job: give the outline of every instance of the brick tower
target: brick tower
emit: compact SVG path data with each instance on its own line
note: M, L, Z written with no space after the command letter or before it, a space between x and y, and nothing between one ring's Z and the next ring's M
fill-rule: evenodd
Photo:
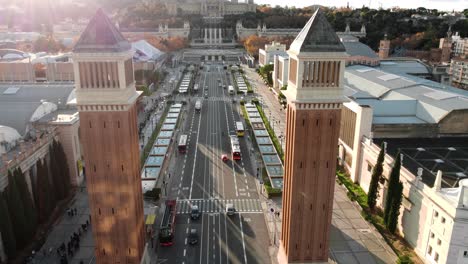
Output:
M380 41L379 50L379 58L382 59L386 59L389 57L390 47L390 40L387 39L387 34L385 34L384 39Z
M80 37L73 50L73 57L77 102L80 118L80 133L86 167L86 174L96 258L98 264L139 264L142 256L145 242L142 190L139 170L140 168L136 101L139 95L135 88L131 47L129 43L116 28L102 10L98 10Z
M343 80L346 54L344 46L320 9L318 9L295 39L288 51L289 57L289 73L288 88L285 92L288 101L287 116L285 170L283 201L283 214L282 231L278 259L279 263L320 263L328 261L329 237L332 213L336 166L341 113L341 107L345 99L343 95Z

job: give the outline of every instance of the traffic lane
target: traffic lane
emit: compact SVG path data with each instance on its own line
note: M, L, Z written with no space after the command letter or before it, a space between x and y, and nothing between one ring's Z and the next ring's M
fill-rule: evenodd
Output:
M228 262L226 263L231 263L236 264L245 263L244 248L245 243L244 243L242 235L243 225L241 230L240 221L240 215L236 213L235 215L229 216L226 215L226 229L227 239L228 243L226 243L226 248L225 250Z
M187 246L185 247L186 251L186 257L184 260L185 263L200 263L200 249L204 240L203 234L207 232L202 231L202 227L203 219L207 216L201 215L199 219L195 220L190 219L189 231L190 233L190 229L194 229L197 230L198 238L198 242L194 244L190 244L190 242L187 238ZM188 239L188 235L187 233L187 237Z
M257 187L256 189L257 172L256 168L254 168L252 164L256 161L255 152L251 150L253 149L252 143L252 138L249 139L249 132L245 131L245 134L240 141L240 145L241 149L243 165L242 168L245 173L243 182L246 189L250 194L250 198L258 198ZM240 105L235 107L233 107L233 113L234 119L239 120L243 120L239 113L240 109ZM259 177L261 176L261 172L259 170Z
M270 243L268 231L265 222L263 213L248 213L250 214L243 213L242 216L243 222L244 240L245 240L247 260L248 263L271 263L269 252L269 247Z
M225 248L226 240L224 227L223 214L215 213L210 214L205 214L204 231L204 238L202 246L200 250L202 256L201 259L201 263L226 263L226 255Z
M184 164L178 161L176 165L176 170L181 170L184 166L183 172L180 177L181 179L180 191L178 197L181 199L189 199L190 193L190 187L192 180L192 176L194 169L195 164L194 160L197 149L197 142L199 125L201 121L201 113L194 111L192 113L192 118L191 122L190 129L185 132L189 137L187 148L187 152L184 154L179 154L180 157L185 159L186 161Z
M195 161L195 170L193 176L193 183L191 184L192 192L191 199L210 198L209 186L210 160L212 155L208 146L211 139L210 135L212 132L211 127L212 121L212 115L213 109L210 101L205 100L202 107L201 115L201 119L196 160Z
M190 228L190 224L188 223L189 215L176 215L176 225L174 234L173 245L164 247L159 245L158 250L159 260L167 260L167 263L182 263L187 257L187 251L185 251L185 257L184 255L184 251L187 247L186 242L186 238L188 237L188 233Z

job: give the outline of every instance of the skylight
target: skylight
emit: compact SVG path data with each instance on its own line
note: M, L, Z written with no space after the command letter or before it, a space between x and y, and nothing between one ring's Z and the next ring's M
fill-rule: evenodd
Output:
M375 69L367 68L363 68L355 70L361 73L370 72L368 71L372 71Z
M384 81L388 81L396 79L397 79L401 78L397 75L391 74L387 74L383 75L378 77L378 78Z
M435 92L424 93L425 96L435 100L443 100L453 98L458 96L458 95L453 93L442 91L433 91Z
M8 95L12 94L16 94L17 92L20 88L16 87L10 87L6 89L3 93L3 94Z

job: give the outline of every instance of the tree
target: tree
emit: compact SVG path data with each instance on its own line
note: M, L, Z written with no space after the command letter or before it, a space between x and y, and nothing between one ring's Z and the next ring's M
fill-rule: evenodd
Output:
M16 241L15 236L13 230L12 220L11 220L7 204L4 198L6 196L4 193L0 193L0 231L5 251L7 256L11 257L16 254Z
M34 52L41 52L56 53L65 49L64 45L58 42L52 37L39 37L33 44L33 48Z
M397 183L395 191L391 206L391 208L388 219L387 228L392 234L394 234L396 230L400 213L400 209L402 201L403 184L400 182Z
M10 214L13 225L13 231L15 235L17 248L22 248L26 244L28 239L27 228L24 206L22 201L17 187L16 182L10 170L8 174L7 201L9 214Z
M383 164L385 155L384 142L382 142L381 147L381 149L375 165L372 171L372 175L368 193L368 198L367 203L370 209L374 210L376 203L376 201L379 196L379 183L381 179L383 171Z
M17 184L18 190L22 201L24 206L24 214L27 222L27 230L28 238L32 238L34 236L37 225L37 213L33 203L32 196L30 192L26 182L24 173L22 171L19 167L14 171L14 177Z
M395 202L393 201L397 195L397 190L399 181L401 164L401 156L399 152L398 151L395 162L393 167L389 178L387 196L384 211L384 221L387 226L388 226L389 221L389 217L392 205Z
M248 53L255 57L258 57L259 51L260 48L264 48L265 44L269 43L270 41L268 38L264 37L260 37L256 35L252 35L248 37L247 37L244 42L244 46Z

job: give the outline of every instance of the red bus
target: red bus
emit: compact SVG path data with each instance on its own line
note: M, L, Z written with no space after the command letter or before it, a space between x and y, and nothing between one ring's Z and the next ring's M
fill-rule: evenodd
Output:
M165 205L165 212L162 220L159 235L160 246L169 246L173 245L173 243L175 228L176 205L176 200L166 200Z
M188 139L187 135L181 135L179 139L178 146L178 151L181 153L186 153L187 147L187 137Z
M241 158L241 153L240 148L239 141L237 136L232 135L231 134L230 139L232 154L232 159L235 160L240 160Z

